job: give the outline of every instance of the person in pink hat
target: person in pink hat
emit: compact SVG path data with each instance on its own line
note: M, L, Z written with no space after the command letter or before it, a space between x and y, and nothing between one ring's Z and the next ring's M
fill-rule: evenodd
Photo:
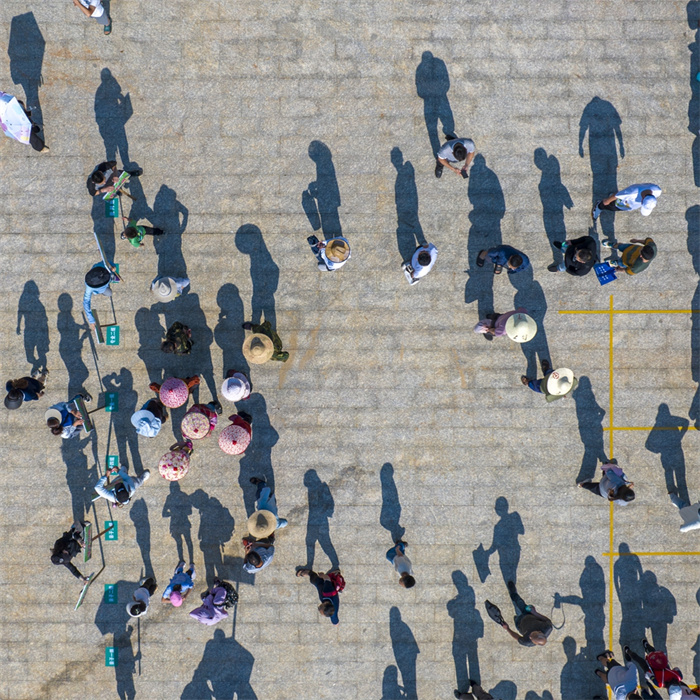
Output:
M174 607L180 607L187 596L193 587L196 576L194 564L190 563L188 570L184 571L185 563L183 559L178 564L170 581L163 593L162 602L169 601Z
M185 384L187 389L190 394L194 387L200 384L200 379L198 375L191 377L187 377L181 380ZM167 406L169 405L164 399L163 395L161 393L162 384L152 382L149 386L149 388L156 393L161 401ZM162 383L164 384L168 381L167 379ZM182 403L181 405L185 403L186 399ZM172 408L176 406L169 406Z

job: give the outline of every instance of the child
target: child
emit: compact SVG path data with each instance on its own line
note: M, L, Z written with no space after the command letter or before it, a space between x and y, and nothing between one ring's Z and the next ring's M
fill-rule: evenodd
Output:
M127 223L127 225L121 237L128 240L131 245L136 248L143 247L143 238L147 235L157 236L165 234L162 229L148 226L138 226L138 219L133 219L129 217L123 216L123 220Z

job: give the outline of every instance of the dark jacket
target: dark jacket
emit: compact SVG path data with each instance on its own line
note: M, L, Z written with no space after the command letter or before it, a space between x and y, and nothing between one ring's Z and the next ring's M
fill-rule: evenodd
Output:
M100 172L105 173L111 169L116 173L121 174L122 171L118 170L116 161L108 161L101 163L95 168L93 172ZM97 193L97 185L92 180L92 174L88 177L87 184L87 188L90 195L94 197ZM100 187L104 187L107 183L105 182L100 185Z
M597 261L597 245L595 239L590 236L584 236L570 241L565 253L564 258L567 273L576 276L585 276L592 268ZM577 252L583 250L589 250L592 254L592 259L588 262L584 263L577 261L574 257Z

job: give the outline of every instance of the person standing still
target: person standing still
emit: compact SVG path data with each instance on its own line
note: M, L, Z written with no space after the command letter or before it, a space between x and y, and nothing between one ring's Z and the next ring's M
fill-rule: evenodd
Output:
M466 138L458 139L452 135L443 146L437 152L436 157L435 178L441 178L445 166L464 179L468 178L468 170L476 154L473 140ZM465 161L464 165L460 168L456 168L451 164L460 162Z
M127 613L132 617L139 617L145 615L148 610L150 602L150 597L154 594L157 589L157 585L156 580L152 577L144 577L139 583L139 587L134 591L132 596L133 600L126 606Z
M73 0L73 4L81 10L86 17L95 19L97 23L103 26L105 35L111 34L112 28L112 24L111 19L102 4L102 0Z

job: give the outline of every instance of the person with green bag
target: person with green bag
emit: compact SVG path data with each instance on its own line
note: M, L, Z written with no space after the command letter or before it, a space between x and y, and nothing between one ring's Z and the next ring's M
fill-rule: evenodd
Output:
M122 216L123 219L126 223L126 227L120 238L128 240L130 244L136 248L143 247L143 239L146 235L150 235L154 236L163 235L164 231L160 228L140 225L138 225L138 219Z

